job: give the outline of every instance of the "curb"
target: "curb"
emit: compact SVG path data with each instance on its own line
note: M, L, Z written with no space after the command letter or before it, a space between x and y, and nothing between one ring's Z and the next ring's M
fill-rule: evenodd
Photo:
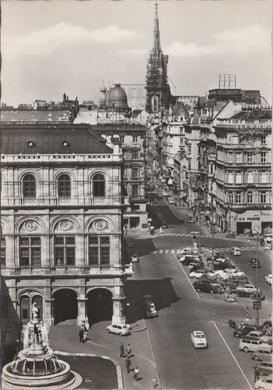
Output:
M142 324L143 323L142 327L137 329L138 330L132 330L131 328L131 333L138 333L143 331L147 329L147 328L145 320L141 320ZM135 324L137 324L136 322Z
M116 367L117 377L118 385L118 389L123 389L124 387L123 379L122 370L121 366L113 359L107 356L102 355L104 356L94 354L86 353L73 353L58 351L54 351L54 353L58 355L71 356L81 356L103 358L101 359L110 360Z

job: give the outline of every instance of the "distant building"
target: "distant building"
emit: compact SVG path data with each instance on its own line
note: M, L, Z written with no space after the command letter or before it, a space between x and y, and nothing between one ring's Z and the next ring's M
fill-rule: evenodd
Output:
M137 110L145 110L146 102L146 93L145 84L122 84L121 86L125 91L127 95L128 103L129 107L131 107L132 111Z
M15 109L11 110L1 110L1 124L11 123L15 123L19 124L30 123L42 124L49 123L70 123L74 120L72 114L70 110L46 110L48 109L40 110L20 110Z
M154 31L154 40L153 47L151 51L148 59L146 77L146 111L149 113L155 113L159 112L164 109L168 109L172 99L170 88L168 82L167 68L168 60L168 56L163 54L160 43L160 33L159 26L158 9L158 5L156 1L155 6Z

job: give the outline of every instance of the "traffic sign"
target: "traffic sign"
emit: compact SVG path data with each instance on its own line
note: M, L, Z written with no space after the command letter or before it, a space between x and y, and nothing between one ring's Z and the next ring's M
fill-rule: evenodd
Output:
M261 309L261 301L253 301L253 309Z

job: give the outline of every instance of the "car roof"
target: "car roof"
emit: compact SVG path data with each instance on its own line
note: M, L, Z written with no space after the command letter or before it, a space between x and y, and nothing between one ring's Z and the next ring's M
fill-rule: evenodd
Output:
M204 332L199 330L195 330L197 331L193 331L193 334L198 335L196 334L203 335L204 335Z

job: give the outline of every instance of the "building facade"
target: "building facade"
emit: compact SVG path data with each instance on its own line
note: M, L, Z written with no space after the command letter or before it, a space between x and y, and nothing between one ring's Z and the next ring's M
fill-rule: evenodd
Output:
M216 170L215 174L216 190L216 216L217 222L221 229L233 231L239 234L252 231L262 233L266 227L272 227L271 202L272 197L271 156L271 148L272 118L271 109L259 106L243 106L240 112L228 118L219 119L214 126L216 139Z
M31 315L31 306L35 301L40 311L40 317L50 325L73 317L79 324L87 316L91 324L101 320L110 320L114 323L124 322L123 307L123 288L124 278L121 247L123 198L121 189L122 175L122 155L117 144L113 150L106 145L101 138L86 125L11 125L2 126L1 143L2 149L1 160L2 182L2 251L1 255L2 273L13 305L22 324L28 323Z

